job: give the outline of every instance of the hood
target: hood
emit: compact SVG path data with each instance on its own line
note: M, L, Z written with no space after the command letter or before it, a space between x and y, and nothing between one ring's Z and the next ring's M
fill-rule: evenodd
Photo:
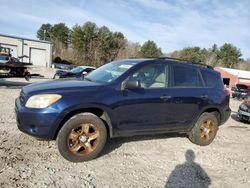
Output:
M31 95L41 93L47 93L54 92L54 93L58 92L62 92L70 90L77 90L85 88L89 88L102 85L101 83L93 82L82 80L57 80L53 81L49 81L31 84L26 86L22 89L25 94L27 95Z

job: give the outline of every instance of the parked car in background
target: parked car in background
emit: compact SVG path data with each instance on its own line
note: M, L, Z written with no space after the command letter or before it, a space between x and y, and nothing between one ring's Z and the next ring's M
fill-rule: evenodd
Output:
M83 78L84 76L85 75L89 73L94 70L95 70L95 67L87 66L80 66L76 67L70 70L64 70L58 69L53 77L53 79L62 78Z
M243 122L250 122L250 98L249 96L247 100L246 100L239 106L238 115L239 120Z
M102 150L108 138L149 134L160 134L174 132L187 134L190 141L198 145L205 146L210 144L214 140L219 126L226 122L230 115L231 111L229 107L229 95L228 90L224 90L223 83L220 74L211 67L206 65L190 63L170 58L151 58L147 59L130 59L111 62L100 67L89 74L82 80L75 80L53 81L32 84L24 87L16 100L15 109L18 129L32 136L47 139L56 139L59 151L64 158L70 161L77 162L90 160L98 156Z
M69 70L70 70L76 67L75 65L69 64L58 63L52 62L52 68L58 69Z
M242 100L243 98L243 100L248 98L249 94L248 86L247 86L243 84L236 84L236 87L233 87L231 88L232 98L236 98L240 100Z

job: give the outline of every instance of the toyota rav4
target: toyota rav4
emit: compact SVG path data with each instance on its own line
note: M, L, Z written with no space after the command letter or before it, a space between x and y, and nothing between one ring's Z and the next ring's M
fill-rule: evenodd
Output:
M59 151L63 157L70 161L75 162L87 161L98 156L106 143L107 138L126 136L175 132L181 133L185 133L191 142L203 146L210 144L215 137L219 126L223 124L229 117L231 111L229 107L229 95L228 91L224 89L220 74L211 67L203 64L195 64L175 59L167 58L152 58L148 59L131 59L115 61L104 65L90 73L82 80L59 80L32 84L24 87L16 101L15 109L18 128L22 131L33 136L44 139L56 140Z

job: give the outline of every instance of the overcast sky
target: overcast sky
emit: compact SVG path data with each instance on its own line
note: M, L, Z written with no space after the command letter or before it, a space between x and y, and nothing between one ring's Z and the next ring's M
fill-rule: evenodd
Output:
M158 46L162 48L163 52L169 52L191 46L209 47L214 43L221 45L224 43L231 43L241 49L244 58L250 58L250 0L159 0L63 0L7 0L0 0L1 9L0 24L0 33L31 38L36 38L36 32L42 23L49 23L53 24L63 22L70 27L76 24L82 24L87 21L95 22L99 26L106 25L113 31L119 31L123 32L128 40L141 43L141 44L147 40L154 40Z

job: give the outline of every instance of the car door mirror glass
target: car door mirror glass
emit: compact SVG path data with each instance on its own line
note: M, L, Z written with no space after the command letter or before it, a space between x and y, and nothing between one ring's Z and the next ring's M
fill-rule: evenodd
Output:
M130 79L126 81L124 86L126 86L123 88L128 89L134 89L141 88L141 84L139 80L134 79Z

